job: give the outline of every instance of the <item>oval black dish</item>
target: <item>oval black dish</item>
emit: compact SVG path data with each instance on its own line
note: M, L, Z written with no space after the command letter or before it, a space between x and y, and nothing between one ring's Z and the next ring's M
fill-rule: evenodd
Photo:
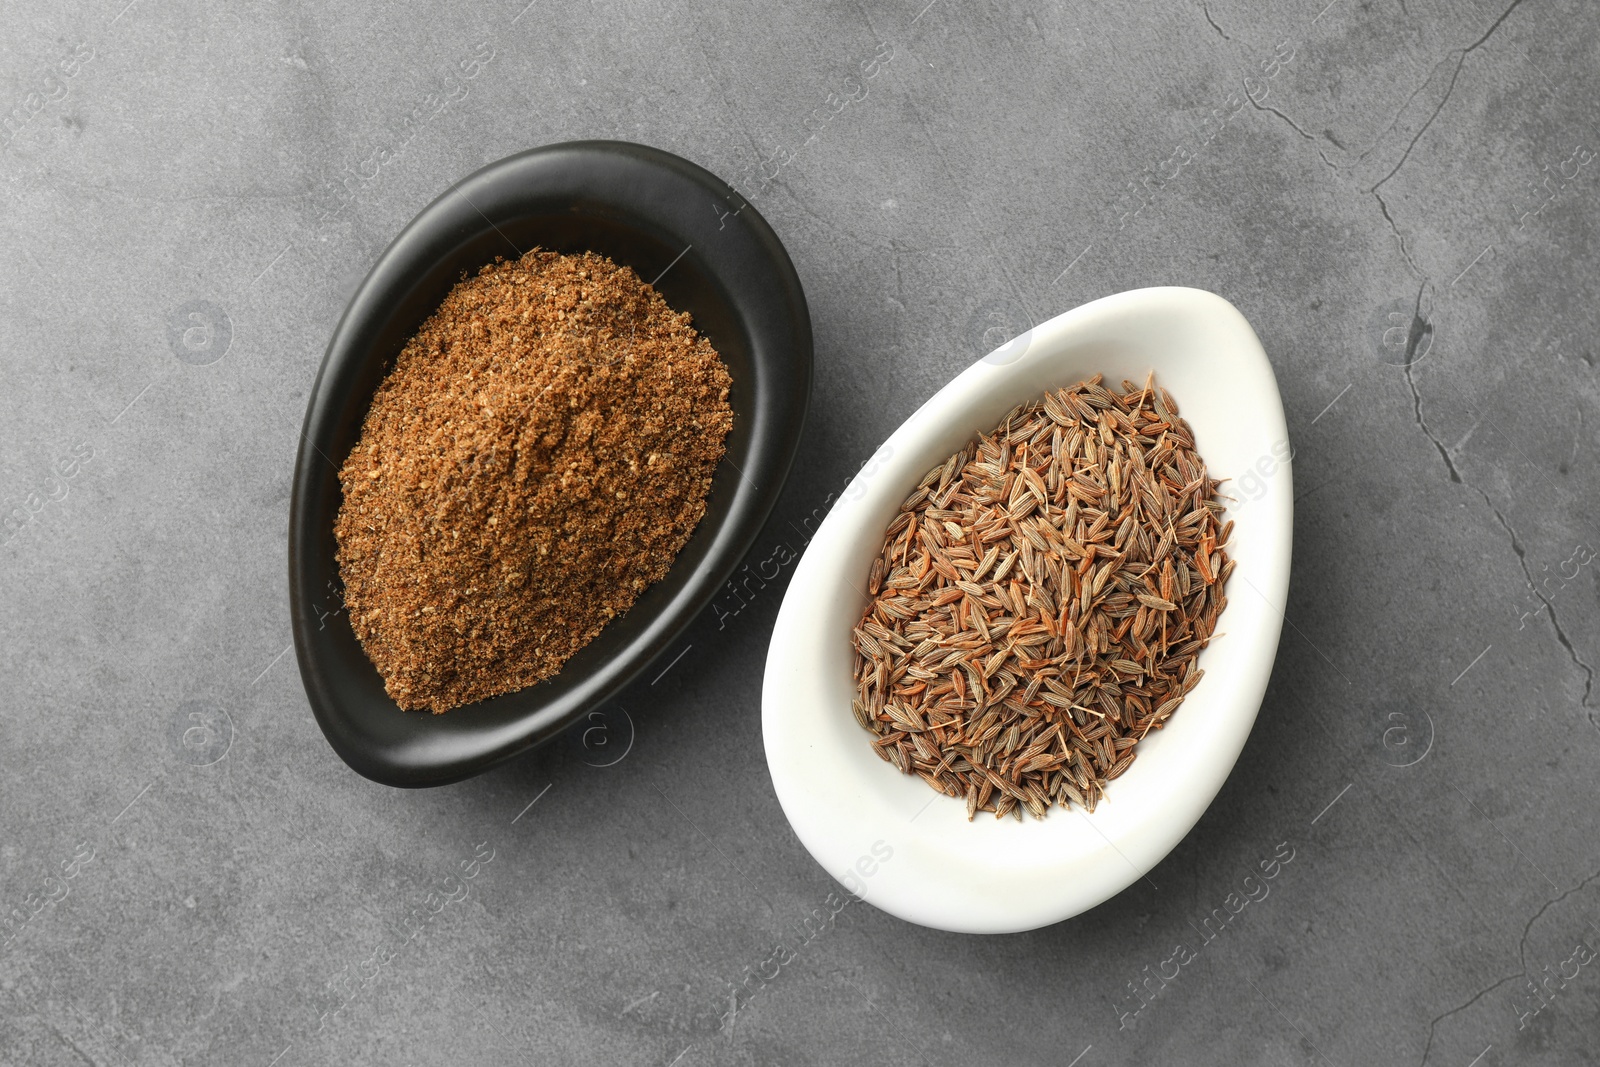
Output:
M772 229L737 193L706 170L668 153L632 143L591 141L549 145L498 161L465 178L424 209L381 255L336 326L308 402L291 496L289 570L294 645L310 705L331 746L354 770L381 783L411 787L444 784L471 776L551 738L621 690L673 644L731 575L765 522L792 464L809 398L813 350L809 315L798 276ZM512 259L535 246L566 252L592 250L631 268L708 337L730 369L735 423L714 479L704 518L666 576L551 678L535 686L438 715L403 711L390 699L342 609L333 525L342 497L337 472L357 440L373 394L402 347L462 277L501 256Z

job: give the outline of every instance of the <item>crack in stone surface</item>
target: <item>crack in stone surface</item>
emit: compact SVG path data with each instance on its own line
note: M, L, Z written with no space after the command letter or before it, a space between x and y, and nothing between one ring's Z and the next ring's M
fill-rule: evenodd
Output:
M1416 145L1438 117L1452 96L1467 56L1485 44L1523 0L1514 0L1477 40L1459 51L1455 67L1443 97L1428 118L1410 141L1399 160L1391 170L1367 191L1378 199L1381 211L1398 243L1402 255L1415 275L1427 278L1413 259L1383 196L1379 191L1405 164ZM1435 73L1456 51L1452 50L1432 68L1427 78L1402 106L1388 129L1393 129L1399 120L1399 116L1433 79ZM1364 159L1378 146L1375 145L1360 157Z
M1441 1014L1430 1021L1429 1034L1420 1063L1425 1067L1436 1035L1436 1029L1443 1020L1467 1010L1484 997L1506 984L1522 976L1521 974L1515 974L1500 979L1475 994L1463 1004Z
M1527 562L1526 553L1517 534L1506 520L1502 512L1490 502L1489 497L1480 488L1469 485L1483 499L1511 540L1511 544L1530 588L1543 604L1558 641L1566 651L1573 664L1583 672L1585 677L1584 690L1580 702L1590 723L1600 729L1600 723L1596 719L1594 707L1590 703L1595 677L1594 669L1580 657L1560 622L1551 600L1535 583Z
M1466 487L1478 495L1506 533L1529 587L1543 605L1557 639L1573 663L1584 674L1584 688L1580 703L1590 724L1600 731L1600 720L1596 716L1596 707L1591 704L1595 679L1595 669L1580 656L1557 615L1553 602L1535 582L1520 537L1486 492L1464 479L1451 451L1427 424L1422 410L1420 393L1413 372L1416 348L1424 337L1431 336L1432 326L1423 317L1422 300L1428 286L1425 281L1418 294L1417 303L1408 332L1405 354L1404 374L1413 398L1413 414L1418 427L1433 445L1445 464L1452 482Z
M1416 423L1438 452L1446 466L1451 482L1459 484L1466 484L1455 463L1451 452L1427 425L1421 410L1420 394L1415 381L1411 365L1407 364L1404 369L1405 376L1413 397L1413 410Z
M1543 904L1526 923L1519 941L1518 961L1522 968L1520 972L1499 979L1476 993L1464 1003L1435 1017L1430 1023L1428 1040L1425 1045L1421 1062L1425 1066L1435 1038L1438 1025L1445 1019L1465 1011L1484 997L1510 982L1520 979L1528 979L1529 975L1526 957L1526 945L1533 925L1550 909L1600 878L1600 871L1596 871L1581 881L1575 886Z
M1407 249L1404 237L1399 230L1381 193L1374 187L1370 192L1377 200L1383 215L1389 226L1397 242L1402 256L1414 274L1424 279L1424 286L1428 277L1417 265Z
M1399 107L1387 125L1359 155L1357 162L1365 162L1384 142L1384 138L1397 127L1401 118L1414 100L1427 86L1432 80L1434 72L1448 59L1448 52L1446 58L1436 62L1430 70L1428 77L1415 89Z
M1458 78L1465 61L1466 52L1463 52L1458 58L1445 93L1440 102L1408 144L1400 159L1391 170L1368 191L1374 193L1397 173L1408 159L1413 149L1441 112L1453 93ZM1433 77L1430 72L1429 81Z
M1444 95L1439 103L1407 146L1401 158L1390 172L1368 191L1374 192L1397 173L1408 159L1416 144L1431 126L1451 97L1467 56L1485 43L1524 0L1515 0L1495 21L1479 39L1461 50ZM1447 53L1446 59L1435 65L1434 70L1449 58ZM1428 81L1432 81L1433 71L1430 71Z
M1581 881L1571 889L1564 892L1544 904L1528 921L1519 942L1519 961L1523 966L1523 976L1527 975L1526 952L1526 944L1533 925L1548 909L1558 904L1600 878L1600 871L1597 871Z
M1200 6L1207 21L1223 39L1231 41L1231 37L1227 35L1211 16L1205 3L1202 2Z
M1286 123L1305 140L1311 142L1325 164L1336 171L1340 169L1326 155L1322 150L1317 138L1307 132L1290 117L1273 106L1259 104L1246 93L1246 100L1257 110L1275 115Z
M1414 261L1378 187L1397 172L1405 157L1389 174L1368 192L1375 196L1408 265L1422 279L1411 324L1408 328L1403 369L1413 400L1413 413L1416 424L1435 448L1446 467L1451 481L1469 488L1482 499L1508 537L1528 586L1543 605L1556 637L1571 661L1584 674L1584 690L1579 702L1590 725L1600 730L1597 708L1591 703L1595 679L1595 669L1580 656L1557 615L1553 602L1535 582L1520 537L1485 491L1467 481L1455 463L1453 453L1427 424L1413 370L1421 342L1432 335L1432 324L1423 316L1423 300L1430 282ZM1466 55L1486 42L1522 0L1515 0L1479 39L1463 51L1455 75L1459 72ZM1260 110L1270 110L1290 121L1278 111L1257 106ZM1454 74L1446 98L1456 83ZM1444 105L1442 100L1433 117L1437 115ZM1290 122L1304 137L1305 132Z

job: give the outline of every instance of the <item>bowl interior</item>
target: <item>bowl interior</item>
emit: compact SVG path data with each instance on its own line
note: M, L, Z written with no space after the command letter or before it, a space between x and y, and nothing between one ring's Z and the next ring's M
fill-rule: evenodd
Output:
M291 554L297 649L313 709L335 749L361 773L397 785L437 784L475 773L550 736L630 681L694 618L747 550L777 496L797 442L809 390L811 346L803 295L786 254L752 207L720 220L710 207L716 197L740 203L728 187L690 163L640 146L589 143L538 150L491 165L439 198L385 252L353 299L333 338L310 402L296 479ZM457 282L499 257L514 258L533 248L604 254L655 285L672 308L689 313L730 369L735 420L700 523L667 574L550 680L441 715L402 712L390 699L341 608L332 523L342 500L336 472L359 437L374 392L399 352Z
M874 873L864 897L903 918L951 930L1021 930L1064 918L1114 894L1155 864L1197 820L1231 768L1254 720L1275 652L1288 571L1290 517L1287 464L1271 484L1274 492L1229 513L1237 521L1230 553L1238 562L1217 637L1199 658L1206 675L1167 724L1140 743L1137 758L1092 815L1055 808L1045 821L965 817L964 802L943 796L879 758L850 712L853 694L851 631L868 603L865 579L889 521L924 472L1000 421L1012 406L1100 372L1114 385L1125 378L1142 383L1150 372L1174 395L1214 476L1238 476L1285 438L1282 410L1270 366L1247 322L1225 300L1193 289L1159 289L1120 294L1061 315L961 374L898 429L824 522L797 568L775 629L764 690L763 732L776 791L801 840L836 878L861 880L860 859L892 849L893 861L867 863Z

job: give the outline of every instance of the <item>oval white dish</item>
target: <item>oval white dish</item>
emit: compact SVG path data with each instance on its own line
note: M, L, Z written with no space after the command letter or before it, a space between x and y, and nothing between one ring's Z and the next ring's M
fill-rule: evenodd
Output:
M1070 310L1001 346L952 380L894 432L825 517L793 574L772 635L764 679L762 736L776 794L799 839L825 869L859 897L907 921L950 931L996 933L1028 930L1069 918L1114 895L1153 868L1196 823L1233 767L1257 714L1277 649L1290 570L1293 489L1285 419L1272 368L1250 325L1226 299L1200 290L1164 286L1121 293ZM1213 477L1235 479L1222 487L1235 526L1228 554L1237 561L1217 636L1199 658L1206 675L1167 723L1140 743L1131 769L1113 782L1093 814L1056 807L1045 820L979 817L969 824L963 801L943 796L879 758L852 714L852 632L867 604L866 579L889 522L922 475L1022 403L1100 372L1109 383L1142 382L1151 371L1177 401Z

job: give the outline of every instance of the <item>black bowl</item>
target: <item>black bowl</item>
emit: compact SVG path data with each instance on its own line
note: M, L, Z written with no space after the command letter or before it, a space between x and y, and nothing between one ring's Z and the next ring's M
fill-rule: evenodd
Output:
M703 169L669 153L630 143L589 141L544 146L498 161L466 178L425 208L384 252L351 300L331 339L308 403L291 496L289 571L294 644L309 702L331 746L356 772L395 786L439 785L469 777L549 739L626 686L664 652L708 604L748 551L774 505L796 451L810 392L813 340L805 298L793 265L768 224L730 187ZM336 474L358 437L375 389L406 342L462 277L501 256L513 258L535 246L567 252L593 250L633 269L709 338L730 369L735 422L701 522L668 573L548 681L439 715L402 711L389 697L342 609L333 527L342 496Z

